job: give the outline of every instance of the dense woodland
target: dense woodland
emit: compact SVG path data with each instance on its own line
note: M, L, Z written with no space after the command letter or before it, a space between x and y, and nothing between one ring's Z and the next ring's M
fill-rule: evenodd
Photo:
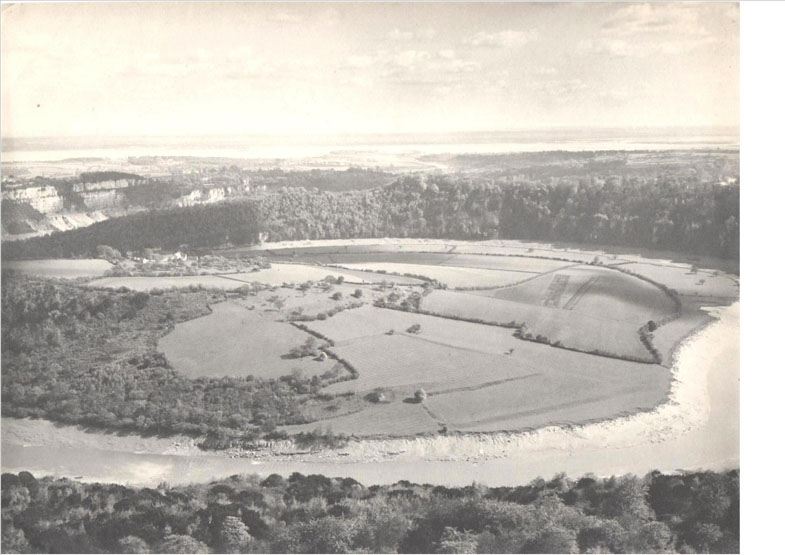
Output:
M547 178L514 183L498 182L492 179L435 175L402 177L390 186L364 191L328 192L288 187L247 200L144 213L103 221L89 227L3 245L3 257L65 257L93 255L97 246L105 243L123 252L150 247L173 249L186 245L194 247L253 244L262 236L271 241L332 238L380 237L384 236L471 239L497 238L575 242L661 249L739 259L739 184L721 185L678 177Z
M189 378L174 370L156 347L158 338L173 328L176 323L207 314L209 304L222 301L227 293L220 291L191 290L140 292L85 289L68 282L9 275L5 273L2 283L2 416L46 418L58 422L163 435L177 433L208 436L206 447L225 448L230 440L257 439L281 424L303 423L302 400L316 395L335 371L327 371L324 379L289 376L276 380L253 377Z
M739 551L739 472L666 475L654 472L643 478L629 476L601 479L588 476L576 481L557 476L549 481L538 479L526 486L490 488L478 485L460 488L412 484L404 481L388 486L367 487L350 478L332 479L319 475L235 476L210 484L139 489L112 484L84 484L67 479L37 478L28 472L2 475L2 550L6 553L149 553L360 553L383 552L420 553L634 553L731 553Z

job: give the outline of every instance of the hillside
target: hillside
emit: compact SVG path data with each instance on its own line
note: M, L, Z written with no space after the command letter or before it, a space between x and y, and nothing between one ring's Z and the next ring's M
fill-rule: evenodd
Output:
M150 247L177 248L185 244L195 247L253 244L262 236L272 241L335 238L378 237L417 237L471 239L500 238L545 241L563 241L669 250L737 259L739 251L739 185L706 183L678 177L637 178L547 179L514 183L498 183L490 179L434 175L401 177L389 186L365 191L328 192L291 188L260 194L256 198L136 214L100 222L88 227L5 245L2 256L9 258L65 257L90 255L102 243L124 251Z

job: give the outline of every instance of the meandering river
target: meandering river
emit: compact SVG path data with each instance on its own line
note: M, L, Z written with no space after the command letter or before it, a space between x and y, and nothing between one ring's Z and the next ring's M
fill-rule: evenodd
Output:
M702 469L721 470L739 466L739 304L713 310L720 320L693 337L679 352L674 390L681 391L663 410L574 429L550 429L521 436L503 455L471 460L443 460L420 453L364 462L352 462L312 457L308 462L260 461L172 448L172 441L90 433L71 426L59 427L47 421L4 419L2 426L2 472L31 471L35 476L54 475L93 481L152 486L164 481L173 484L204 481L239 473L315 473L331 476L349 476L367 484L393 483L399 480L458 486L477 481L491 486L524 484L537 477L549 477L561 471L574 478L591 472L600 476L629 473L642 474L655 469L663 471Z

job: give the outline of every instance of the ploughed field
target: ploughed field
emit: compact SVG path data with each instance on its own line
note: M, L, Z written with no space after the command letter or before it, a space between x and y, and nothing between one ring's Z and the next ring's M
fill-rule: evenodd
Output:
M302 397L309 423L283 427L290 433L320 429L354 436L402 436L433 433L511 431L554 425L585 423L651 409L668 399L672 355L681 341L710 320L700 306L731 303L739 295L736 277L666 261L516 246L474 244L456 246L434 242L430 244L334 245L279 250L237 250L237 255L262 254L272 260L275 271L235 278L265 286L214 305L209 315L178 325L158 345L175 369L193 377L228 375L321 380L317 394ZM95 284L120 287L103 280ZM424 401L414 392L425 391Z

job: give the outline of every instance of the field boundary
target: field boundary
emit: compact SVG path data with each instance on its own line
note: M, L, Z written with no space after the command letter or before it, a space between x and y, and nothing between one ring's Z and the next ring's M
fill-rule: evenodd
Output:
M523 376L519 376L486 382L472 386L466 386L429 392L430 397L441 395L458 392L469 391L475 391L489 387L515 381L523 380L535 377L541 375L541 373L534 373Z
M648 364L659 364L655 360L639 358L631 356L620 355L597 350L590 351L567 346L559 342L542 341L535 338L527 338L517 335L513 336L520 340L531 342L580 353L608 358ZM483 325L486 325L516 330L521 328L516 322L503 323L488 321L477 319L463 318L451 315L440 314L421 309L415 310L407 310L398 306L390 305L375 304L378 308L382 308L404 312L431 316Z

